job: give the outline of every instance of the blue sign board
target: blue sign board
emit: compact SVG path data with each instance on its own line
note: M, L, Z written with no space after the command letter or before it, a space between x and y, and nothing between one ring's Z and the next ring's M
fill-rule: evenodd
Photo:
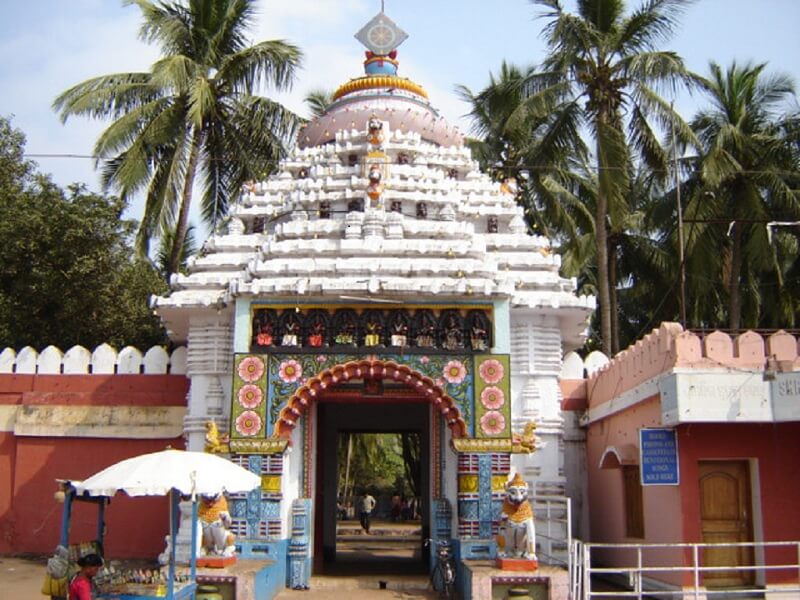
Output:
M641 481L642 485L679 485L678 455L676 433L674 429L654 429L640 429L640 461Z

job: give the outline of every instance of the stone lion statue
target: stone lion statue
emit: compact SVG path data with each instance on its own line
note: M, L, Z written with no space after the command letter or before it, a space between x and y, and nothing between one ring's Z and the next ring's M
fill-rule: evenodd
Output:
M231 519L226 498L221 494L214 496L202 496L198 509L198 515L202 530L201 553L210 556L221 556L226 557L235 555L234 536L229 530Z
M501 511L501 522L498 541L500 550L499 555L503 558L517 558L537 560L535 549L535 529L533 511L528 498L528 485L517 472L513 479L506 484L506 496Z

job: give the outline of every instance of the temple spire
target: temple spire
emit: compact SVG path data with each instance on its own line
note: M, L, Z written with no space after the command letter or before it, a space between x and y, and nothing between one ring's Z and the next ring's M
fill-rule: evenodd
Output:
M407 39L408 35L391 20L383 11L384 6L382 1L382 10L371 19L355 36L357 40L376 56L387 56Z

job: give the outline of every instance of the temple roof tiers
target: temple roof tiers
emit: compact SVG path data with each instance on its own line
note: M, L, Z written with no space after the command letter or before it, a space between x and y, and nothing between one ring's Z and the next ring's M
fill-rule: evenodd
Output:
M368 47L364 76L342 84L325 113L309 122L300 134L297 146L266 181L249 183L232 205L226 226L205 242L201 254L190 262L188 274L173 275L171 295L152 301L177 340L187 332L186 308L222 308L237 297L268 297L278 300L338 299L342 295L372 296L399 302L465 299L510 301L512 307L529 308L559 315L566 338L578 340L594 307L594 298L575 296L576 282L559 276L560 257L552 252L547 238L529 235L522 208L517 203L514 181L499 184L480 172L456 127L451 126L430 104L421 86L397 75L396 47L406 36L381 13L356 36ZM392 49L382 47L388 34L395 41Z

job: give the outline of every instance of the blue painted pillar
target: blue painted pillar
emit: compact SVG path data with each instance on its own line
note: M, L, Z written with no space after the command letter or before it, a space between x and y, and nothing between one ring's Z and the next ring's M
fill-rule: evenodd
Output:
M309 589L311 570L310 541L310 520L312 499L295 499L292 504L292 519L291 536L288 549L288 587L297 590Z

